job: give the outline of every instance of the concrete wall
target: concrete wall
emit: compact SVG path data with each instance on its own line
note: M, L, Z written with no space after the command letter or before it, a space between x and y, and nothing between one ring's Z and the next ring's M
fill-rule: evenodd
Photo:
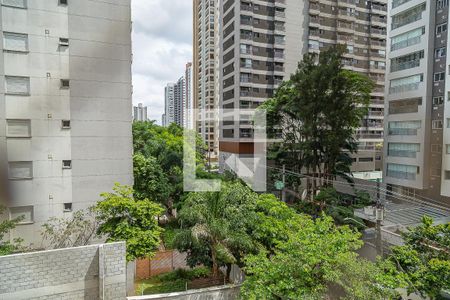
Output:
M111 243L113 244L96 245L74 248L20 254L0 257L0 300L13 300L28 299L32 300L45 299L122 299L126 298L126 267L125 254L126 248L125 243Z
M126 299L131 300L160 300L164 299L191 300L208 300L212 299L217 300L230 300L239 299L240 291L240 286L236 285L228 285L230 286L225 286L194 290L184 292L180 292L165 294L159 294L143 296L129 297Z

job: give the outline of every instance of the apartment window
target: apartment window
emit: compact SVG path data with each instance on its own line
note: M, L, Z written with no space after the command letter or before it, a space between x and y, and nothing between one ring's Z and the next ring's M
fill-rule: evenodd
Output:
M435 58L439 58L447 56L446 55L446 47L440 47L442 48L437 48L435 51Z
M417 131L421 128L421 121L394 121L388 123L388 129L389 135L417 135Z
M442 153L442 145L438 144L432 144L431 147L431 152L434 153Z
M450 154L450 144L447 144L446 147L446 154Z
M438 82L446 80L445 79L445 72L438 72L440 73L435 73L434 76L434 82Z
M395 79L390 81L390 88L389 90L390 94L405 92L413 90L417 90L419 87L419 83L423 81L423 74L419 74L411 76Z
M416 157L418 152L420 152L420 144L414 143L389 143L388 146L388 156L397 157L401 157L414 158Z
M32 137L31 136L31 121L29 120L7 120L7 137L26 138Z
M69 89L70 85L70 80L68 79L61 79L60 84L60 88L63 89Z
M441 9L448 6L449 4L449 0L437 0L437 9Z
M422 19L422 14L424 10L425 12L426 6L425 2L412 8L404 11L396 15L392 16L392 29L400 28L401 27L407 25L416 21Z
M447 128L450 128L450 118L447 118Z
M425 34L425 27L421 27L393 37L391 40L391 51L397 50L410 46L420 43L422 34Z
M33 177L33 163L30 161L24 161L22 162L9 162L9 179L14 180L23 180L32 179Z
M417 166L406 165L398 164L387 164L387 176L389 177L408 180L415 180L417 175L420 174L420 168Z
M4 32L3 37L3 44L4 50L8 51L27 52L28 52L28 34L12 33Z
M62 211L67 212L72 212L72 203L64 203L63 206L64 206L64 210Z
M436 26L436 35L440 34L447 31L447 23L443 23Z
M373 162L374 160L374 158L372 157L361 157L360 159L359 157L359 162Z
M442 129L443 127L443 121L441 120L433 120L432 123L432 129Z
M21 95L29 95L30 93L30 79L29 77L9 76L5 76L5 80L6 94Z
M70 129L71 127L71 121L69 120L62 120L61 123L61 128L64 129Z
M69 45L69 39L67 38L59 38L59 46L64 47L68 47Z
M20 8L27 8L27 0L2 0L2 5L7 6L15 7Z
M442 105L444 102L444 98L443 96L439 96L437 97L433 97L433 105Z
M59 0L59 4L62 5L67 5L68 4L68 0Z
M410 99L407 99L391 101L389 103L389 114L394 114L413 113L417 113L418 111L419 105L422 105L422 98L414 98Z
M450 171L445 171L444 176L445 180L450 180Z
M16 219L18 218L22 218L20 222L17 224L30 224L34 222L34 207L32 206L22 206L20 207L11 207L9 208L10 220Z
M72 161L70 160L63 160L62 163L62 168L65 169L71 169L72 167Z

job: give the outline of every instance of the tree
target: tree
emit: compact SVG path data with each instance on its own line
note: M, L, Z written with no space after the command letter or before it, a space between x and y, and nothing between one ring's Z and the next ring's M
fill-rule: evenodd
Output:
M43 230L42 234L44 242L48 244L48 248L57 249L82 246L88 245L96 236L96 232L98 229L98 221L92 208L89 209L77 211L71 217L53 218L49 219L43 226Z
M134 151L134 171L135 183L134 187L137 198L149 198L159 202L165 206L169 215L172 215L173 208L178 206L183 198L183 147L184 145L183 128L173 123L168 127L162 127L157 125L152 122L133 122ZM202 170L206 161L205 156L205 144L197 134L197 139L195 153L198 170ZM204 175L205 171L200 173Z
M450 285L450 223L434 225L432 218L425 216L422 220L422 224L414 228L403 234L405 245L393 248L391 259L398 264L402 271L404 271L408 279L409 285L408 292L419 292L423 295L426 295L432 299L439 299L441 291L446 288L449 289Z
M337 227L331 217L324 217L314 220L305 215L297 215L289 220L287 226L293 229L285 232L287 241L277 243L273 254L261 250L257 255L248 255L245 260L245 271L247 276L242 289L243 299L323 299L333 291L341 291L347 299L379 299L392 297L396 294L391 290L401 283L395 278L395 268L391 265L379 266L364 260L360 260L354 251L361 247L360 234L354 232L347 227ZM385 275L384 270L394 271L394 276Z
M126 241L127 245L127 261L132 261L138 258L152 257L160 244L160 236L163 230L158 225L158 217L162 215L165 210L159 205L147 199L134 200L133 197L134 190L130 187L116 184L112 193L104 193L100 196L104 199L96 205L95 209L99 223L97 234L107 236L107 242Z
M179 215L179 219L182 229L175 238L175 244L178 249L182 251L187 251L190 259L195 257L198 263L203 263L212 266L214 276L218 276L219 266L229 265L233 263L242 264L242 259L244 254L250 252L254 247L252 239L247 230L250 226L251 220L251 212L253 212L256 204L257 195L245 185L239 182L224 183L220 192L195 193L190 193L185 200Z
M0 256L7 255L11 254L20 250L21 249L21 245L20 245L22 241L21 239L15 239L12 243L9 241L3 241L3 239L10 231L11 230L15 228L17 224L21 222L24 218L24 216L22 216L15 218L16 219L0 221ZM0 216L5 212L6 208L0 205Z
M272 146L270 157L277 161L280 165L285 164L291 166L292 170L299 172L305 171L309 175L321 178L326 182L312 180L309 188L310 194L315 195L316 190L325 184L337 174L345 174L349 172L352 161L349 154L357 151L357 143L355 137L356 129L361 125L363 117L367 114L373 83L369 78L356 72L345 70L342 63L345 50L342 46L332 47L321 53L319 57L315 54L306 54L299 64L297 72L291 76L290 80L283 83L277 91L273 99L268 100L262 107L268 111L268 128L273 130L268 135L276 135L282 140Z

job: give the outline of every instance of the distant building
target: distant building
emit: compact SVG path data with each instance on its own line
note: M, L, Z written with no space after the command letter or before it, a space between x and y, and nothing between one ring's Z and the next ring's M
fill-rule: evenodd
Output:
M177 125L182 126L184 125L184 112L186 96L186 90L185 79L183 75L177 82L175 85L174 90L174 121Z
M148 119L147 110L147 106L143 106L143 104L139 102L138 106L134 106L133 109L133 120L136 121L147 121Z
M166 116L164 113L162 116L162 126L165 127L166 127Z
M175 121L175 114L174 105L175 97L174 93L175 85L174 83L169 83L165 88L165 119L164 126L168 126Z
M183 127L189 129L194 129L194 117L193 113L194 103L193 78L193 67L192 63L187 63L185 73L185 94L184 117L183 115L184 120Z

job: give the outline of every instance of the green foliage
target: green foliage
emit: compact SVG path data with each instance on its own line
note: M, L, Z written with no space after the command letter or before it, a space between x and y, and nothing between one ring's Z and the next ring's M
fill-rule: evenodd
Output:
M191 262L195 262L202 263L206 265L212 265L213 269L214 275L218 275L218 268L222 265L235 263L240 264L243 254L247 253L253 249L253 242L247 231L252 220L249 217L249 213L253 211L256 204L257 195L245 185L239 182L223 184L221 192L197 193L191 193L186 199L179 214L179 220L183 230L176 235L175 243L180 251L187 251Z
M360 248L362 244L359 234L354 232L347 227L337 227L331 217L324 217L314 220L305 215L295 215L289 223L292 229L286 232L286 241L277 243L272 255L268 255L267 251L262 251L255 255L248 255L245 260L246 265L245 269L247 276L243 286L242 293L243 299L324 299L330 292L332 288L342 290L345 294L347 299L390 299L395 293L390 289L398 286L398 281L395 276L385 275L381 267L359 259L354 251Z
M314 54L306 54L299 64L298 69L291 77L289 81L284 82L277 91L274 97L263 104L262 108L266 109L268 114L268 128L272 130L268 135L276 135L281 138L281 142L274 143L269 156L281 165L285 164L295 171L305 170L309 174L315 175L326 178L338 174L342 175L349 172L352 161L349 155L357 150L357 144L355 138L356 129L360 126L362 120L367 114L373 83L369 78L356 72L343 69L342 61L345 48L337 46L321 53L319 57ZM312 182L312 194L315 194L316 186L319 182Z
M450 223L437 225L433 226L433 220L429 217L424 216L422 224L414 228L410 228L410 231L404 234L405 246L397 247L393 248L391 259L395 262L397 262L408 278L409 286L409 292L419 291L422 295L426 295L432 299L439 299L442 289L450 289Z
M107 236L107 242L126 241L127 245L127 261L132 261L138 258L152 257L160 244L160 235L162 230L158 225L157 219L164 211L159 204L154 203L148 199L137 200L133 199L133 188L116 184L113 189L114 193L102 193L103 201L99 202L95 208L99 222L98 234Z
M3 239L10 231L11 230L15 228L17 224L21 222L24 218L24 215L19 217L12 220L8 220L0 221L0 256L7 255L14 253L20 250L21 248L21 244L22 240L20 239L15 239L12 243L8 241L3 241ZM0 216L5 212L6 208L0 205Z
M178 269L174 271L164 274L158 276L159 281L175 281L180 279L191 280L199 278L205 278L211 275L211 271L209 268L203 267L196 267L198 268L190 269Z

